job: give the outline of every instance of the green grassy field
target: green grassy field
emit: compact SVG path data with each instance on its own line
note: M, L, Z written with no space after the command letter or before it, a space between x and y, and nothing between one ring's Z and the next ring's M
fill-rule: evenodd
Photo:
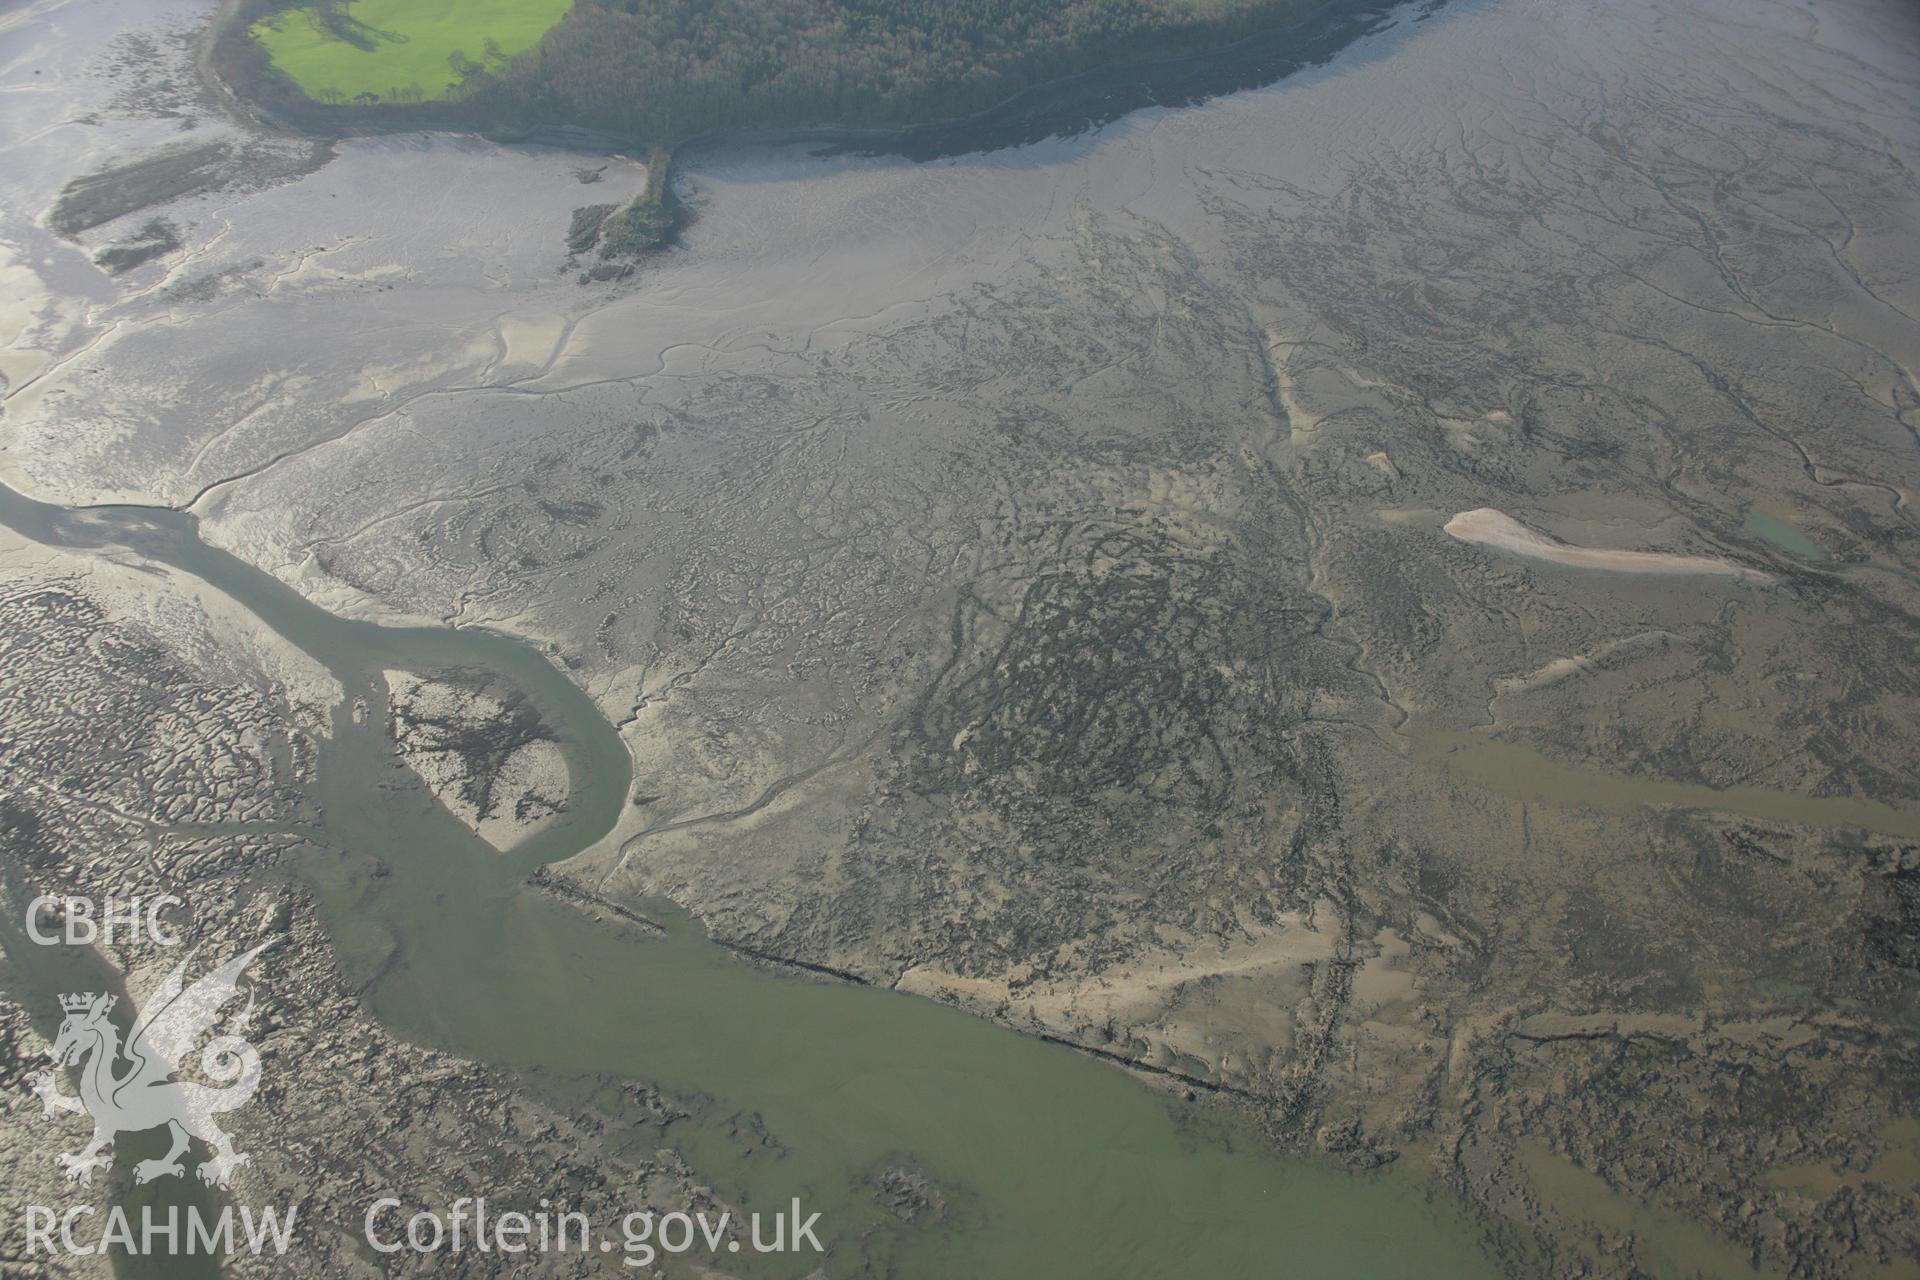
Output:
M308 96L320 101L352 101L368 94L383 102L439 97L461 81L450 56L457 53L469 62L488 65L532 47L568 10L572 0L351 0L336 27L352 37L344 38L330 30L319 6L291 9L256 24L251 30L277 69L291 77Z

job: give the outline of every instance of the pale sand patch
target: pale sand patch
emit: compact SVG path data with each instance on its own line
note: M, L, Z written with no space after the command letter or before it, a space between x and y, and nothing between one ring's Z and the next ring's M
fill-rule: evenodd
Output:
M14 350L35 330L42 327L43 312L72 310L72 303L60 305L45 287L39 275L6 246L0 246L0 349L0 361L6 369L9 385L16 386L39 371L51 358L48 353L29 347Z
M4 411L0 411L0 454L10 453L21 438L20 420L31 411L44 392L44 384L34 384L51 365L52 355L25 342L36 328L42 311L53 303L37 274L21 262L11 250L0 245L0 397L5 397ZM18 491L34 493L33 479L14 460L0 457L0 477Z
M1415 979L1410 967L1411 943L1391 928L1380 931L1374 938L1379 953L1364 961L1353 977L1351 991L1353 1013L1357 1017L1373 1018L1383 1013L1395 1013L1412 1002L1416 993Z
M1227 1076L1257 1065L1255 1047L1283 1049L1294 1041L1296 1004L1308 995L1307 966L1328 961L1337 953L1338 937L1331 928L1312 926L1311 921L1336 919L1333 903L1322 901L1313 914L1289 915L1264 932L1226 942L1160 930L1162 944L1131 960L1095 973L1015 983L1030 976L1024 968L993 978L970 977L926 966L909 969L896 982L896 990L965 1006L1018 1023L1033 1020L1068 1038L1092 1044L1091 1030L1105 1025L1148 1046L1142 1062L1164 1066L1183 1058L1200 1062ZM1231 1035L1219 1032L1221 1010L1230 1010Z
M274 277L269 287L269 292L292 291L300 289L320 289L328 286L383 283L402 284L411 282L416 274L408 268L398 264L386 264L359 271L341 270L321 261L319 252L304 255L295 267Z
M46 352L27 349L10 349L0 352L0 383L9 388L21 386L39 376L49 365L51 358Z
M524 316L510 315L500 320L499 329L502 352L499 363L502 368L515 367L537 370L545 368L549 364L565 334L565 319L557 314L533 314Z
M475 379L492 365L500 349L500 342L493 329L471 335L459 349L429 352L409 361L359 370L357 383L342 397L341 403L350 405L397 398L432 386L438 380Z
M1563 542L1530 527L1494 508L1480 508L1456 514L1443 528L1455 538L1570 567L1642 574L1700 574L1732 577L1759 585L1774 581L1772 575L1727 561L1707 557L1583 547Z
M0 380L9 389L20 387L43 371L52 358L47 352L18 345L34 325L40 308L48 302L37 275L22 265L0 258L0 349Z

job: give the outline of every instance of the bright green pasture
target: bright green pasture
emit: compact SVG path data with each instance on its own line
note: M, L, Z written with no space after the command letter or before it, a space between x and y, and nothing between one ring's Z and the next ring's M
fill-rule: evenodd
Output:
M286 10L256 24L252 30L275 67L292 78L306 94L318 100L351 100L365 93L384 101L439 97L461 80L449 61L455 51L469 61L488 65L532 47L569 10L572 0L351 0L347 7L347 22L368 49L333 35L322 22L318 6ZM497 55L485 43L490 37Z

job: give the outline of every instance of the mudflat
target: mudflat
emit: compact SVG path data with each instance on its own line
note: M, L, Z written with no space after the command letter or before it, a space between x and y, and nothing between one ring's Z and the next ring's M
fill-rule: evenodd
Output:
M1919 326L1910 248L1920 217L1920 45L1906 4L1481 0L1363 12L1219 68L1155 63L1133 84L1066 85L930 133L712 140L659 165L605 135L376 131L320 141L229 116L194 59L207 5L159 0L113 9L54 2L0 31L0 475L0 766L0 876L9 923L35 895L175 891L205 959L250 953L263 1092L234 1116L233 1202L299 1204L305 1226L276 1273L336 1276L364 1263L367 1198L388 1188L411 1212L484 1192L495 1210L746 1214L808 1200L826 1255L735 1261L724 1235L667 1273L1269 1276L1280 1258L1320 1274L1849 1277L1911 1270L1920 1253L1920 738ZM141 1004L176 962L146 940L44 955L0 933L5 1256L24 1256L23 1208L174 1197L171 1174L137 1187L133 1150L84 1190L58 1164L91 1130L32 1096L76 980ZM650 196L686 216L611 263L588 235L651 233Z

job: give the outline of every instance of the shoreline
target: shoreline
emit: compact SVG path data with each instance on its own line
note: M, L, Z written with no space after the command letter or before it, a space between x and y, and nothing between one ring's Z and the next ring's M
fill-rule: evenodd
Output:
M986 152L1092 131L1143 108L1192 106L1228 94L1266 87L1306 68L1325 64L1353 42L1396 25L1409 9L1417 22L1439 10L1450 0L1324 0L1303 16L1198 52L1126 60L1023 86L981 110L898 125L848 125L826 120L795 125L729 127L665 141L578 125L549 123L518 127L488 122L463 111L459 100L353 107L311 103L311 118L266 105L237 88L221 51L230 39L248 40L236 27L250 7L248 0L222 0L196 41L195 65L204 86L237 121L251 128L315 140L441 132L474 135L507 145L532 144L586 152L641 155L661 145L677 154L734 145L824 145L828 154L895 155L919 161Z

